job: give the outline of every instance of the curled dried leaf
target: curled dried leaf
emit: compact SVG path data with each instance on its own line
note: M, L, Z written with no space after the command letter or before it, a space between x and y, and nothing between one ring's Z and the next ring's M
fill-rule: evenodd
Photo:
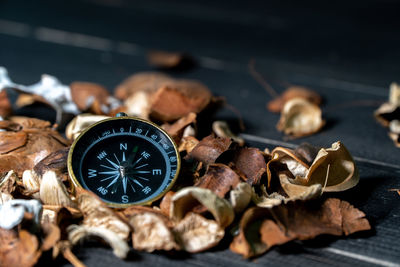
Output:
M175 242L175 238L171 230L168 226L168 222L166 222L166 218L157 214L153 212L145 212L133 215L129 220L131 227L132 225L133 231L132 240L133 244L133 248L139 250L144 250L148 252L152 252L155 250L165 250L180 249L179 245Z
M255 184L259 184L260 181L263 175L266 173L267 165L265 161L264 155L259 149L255 148L240 148L237 152L234 158L233 163L235 164L235 168L243 175L246 182L252 185Z
M6 90L4 90L0 92L0 116L4 118L8 117L12 112L12 106L10 101Z
M22 147L26 144L28 135L24 132L0 132L0 154L6 154L12 151Z
M214 163L217 158L224 152L229 149L232 142L231 138L226 138L214 137L213 134L202 139L192 151L188 155L189 158L193 158L206 164Z
M172 124L163 124L162 127L174 140L177 144L179 144L182 137L187 126L196 122L196 114L191 112L174 123Z
M108 114L110 109L108 101L110 97L109 93L106 88L98 84L86 82L74 82L70 84L71 94L72 99L77 106L81 111L87 111L91 113L98 114Z
M54 171L46 171L42 177L40 188L40 198L43 203L49 205L54 205L68 207L76 207L76 205L71 199L65 186Z
M184 250L193 253L199 252L208 249L217 245L224 236L224 230L219 224L212 220L208 220L201 216L195 213L190 212L180 221L177 224L173 229L179 244Z
M4 177L3 176L0 182L0 192L5 193L12 194L16 188L16 182L18 179L17 175L13 170L9 170Z
M240 225L240 233L234 239L230 246L231 250L242 255L246 258L257 256L265 252L270 248L275 245L283 244L294 239L304 240L313 238L318 235L327 234L339 236L346 235L359 231L369 230L370 226L365 214L348 203L348 202L337 199L329 198L320 203L316 202L291 202L271 208L252 208L246 211L241 220Z
M77 138L81 133L84 130L91 125L95 123L105 119L110 118L109 116L98 115L86 114L81 114L77 116L67 125L65 133L67 138L71 140L73 140Z
M189 153L198 145L199 141L195 137L191 136L187 136L182 138L178 148L179 152L181 152L185 151L188 153Z
M40 191L40 179L38 175L34 171L30 170L25 170L23 173L22 178L22 182L25 189L28 193L33 193L33 198L38 199L40 198L39 189Z
M172 191L170 191L166 193L162 199L162 200L160 204L160 211L167 216L169 216L171 207L172 196L176 193Z
M221 227L224 228L231 224L234 218L234 213L232 207L228 201L224 199L219 197L214 193L210 190L202 188L194 187L186 187L175 194L172 198L172 202L170 214L170 217L176 221L182 220L186 214L199 204L203 205L214 217Z
M106 204L100 200L97 196L92 193L80 188L77 188L77 199L78 207L81 211L83 213L84 219L83 223L85 226L97 228L103 228L111 231L118 236L123 239L128 239L130 231L130 227L128 223L124 221L124 219L112 210L106 206Z
M0 206L0 227L6 229L11 229L21 223L27 213L32 215L30 217L32 218L35 225L39 225L42 210L42 206L38 200L31 200L13 199L6 202Z
M237 186L240 181L240 177L229 167L226 165L217 163L219 164L210 164L204 176L200 177L198 181L194 186L201 188L205 188L210 190L214 193L221 198L224 198L227 192L228 192L233 188Z
M298 86L293 86L288 88L276 99L270 101L267 106L268 110L272 112L277 112L277 113L281 112L286 103L290 100L294 98L301 98L305 99L314 104L319 106L321 104L322 100L322 99L319 94L314 91L311 90L304 87Z
M9 150L9 144L5 146L8 148L3 150L3 154L0 154L0 172L5 172L10 170L14 170L21 177L24 170L31 169L40 161L51 153L63 148L70 143L62 137L58 132L51 128L50 122L48 122L36 119L20 117L13 117L12 121L21 125L22 126L22 130L18 132L0 132L0 135L7 136L2 140L10 139L14 139L14 141L10 141L10 144L14 144L13 150Z
M176 120L192 112L195 113L199 113L210 103L212 95L208 88L199 82L188 80L176 80L172 82L169 82L158 90L152 97L151 102L152 104L150 116L158 120L165 122Z
M147 55L147 59L150 65L154 66L158 68L167 69L188 68L192 66L193 66L194 62L192 58L188 54L184 53L177 52L155 51L150 51Z
M230 191L230 197L229 199L232 206L235 212L235 213L239 213L245 210L245 209L249 204L251 200L252 196L252 190L251 186L247 183L242 182L238 184L237 184L235 188L234 189Z
M244 139L232 133L232 132L228 124L224 121L214 121L212 125L213 132L219 137L226 138L230 138L236 142L241 146L243 146L245 142Z
M114 232L105 228L99 227L92 227L85 225L71 225L68 229L68 238L70 242L74 245L78 243L81 239L95 236L102 239L113 248L113 254L122 259L126 258L129 251L129 247L126 241Z
M293 98L285 103L281 115L280 119L277 125L277 129L284 132L286 135L290 135L294 137L300 137L312 134L317 132L324 126L325 122L322 118L322 113L320 108L316 105L303 98Z
M41 255L41 251L39 248L39 243L35 235L32 234L25 230L21 230L17 233L16 231L12 230L8 230L0 228L0 267L7 267L12 266L27 267L34 266Z
M33 170L36 173L40 176L43 176L45 172L49 171L53 171L60 177L62 181L65 181L67 177L67 161L69 149L69 146L51 153L46 157L38 163L35 166Z

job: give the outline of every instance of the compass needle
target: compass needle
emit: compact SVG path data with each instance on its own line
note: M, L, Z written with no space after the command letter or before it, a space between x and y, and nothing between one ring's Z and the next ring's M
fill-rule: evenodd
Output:
M123 162L127 161L126 160L125 152L123 152L122 159Z

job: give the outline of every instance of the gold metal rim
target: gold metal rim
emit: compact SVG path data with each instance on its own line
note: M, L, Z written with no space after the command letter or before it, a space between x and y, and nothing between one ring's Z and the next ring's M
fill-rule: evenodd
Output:
M115 208L125 208L136 205L149 205L155 201L159 199L167 193L175 183L180 171L181 164L181 160L177 145L173 139L166 131L156 124L150 121L145 120L137 117L127 116L123 116L121 117L113 117L102 120L93 124L88 127L76 138L71 146L69 151L67 163L68 171L70 179L75 187L83 188L83 189L88 190L83 187L78 181L73 171L72 166L72 156L76 145L79 140L83 136L91 129L100 124L108 121L119 120L124 120L128 119L142 122L150 125L156 128L167 136L168 139L170 140L174 147L175 152L177 156L177 169L176 173L174 177L166 189L161 192L160 194L149 200L142 202L131 204L120 204L107 202L102 199L101 200L109 206Z

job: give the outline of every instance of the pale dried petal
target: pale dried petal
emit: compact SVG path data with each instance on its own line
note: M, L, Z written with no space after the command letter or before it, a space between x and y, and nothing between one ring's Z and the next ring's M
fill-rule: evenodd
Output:
M100 200L97 196L83 189L77 188L77 197L78 207L83 214L84 218L83 224L89 227L102 228L109 230L113 232L121 238L127 240L129 236L131 229L128 223L126 222L112 210L106 206L106 204Z
M394 104L392 105L400 106L400 86L396 83L394 82L390 84L390 90L389 99L389 103Z
M325 122L322 118L322 113L320 108L316 105L310 102L303 98L293 98L285 103L284 107L282 111L280 119L277 125L277 129L284 132L285 134L290 135L294 137L299 137L309 135L317 132L324 126Z
M0 67L0 91L1 91L7 88L11 88L24 93L37 95L45 99L47 103L55 109L57 113L56 124L61 124L63 113L79 114L79 110L75 103L72 100L71 92L69 87L63 84L56 78L52 76L46 74L42 75L41 81L35 84L28 86L17 84L11 81L11 80L8 76L8 72L4 67Z
M395 134L400 134L400 120L392 120L389 125L390 132L394 133Z
M135 116L144 119L149 119L150 109L151 111L150 97L148 93L142 91L138 91L129 96L124 102L124 105L126 108L125 112L130 116Z
M25 213L30 213L33 215L33 219L36 225L39 225L42 208L42 206L38 200L32 200L14 199L6 202L0 206L0 227L6 229L11 229L20 223L23 219Z
M48 171L43 175L40 187L40 198L43 203L49 205L56 205L68 207L76 207L75 203L71 199L65 186L57 176L57 174L53 171Z
M206 250L217 245L224 236L224 230L219 224L212 220L208 220L201 216L195 213L190 212L174 227L174 231L177 239L182 248L190 253L194 253Z
M89 126L97 122L111 117L107 116L99 115L85 114L81 114L77 116L67 125L65 133L67 138L71 140L73 140L77 138L81 133L83 131Z
M233 134L227 122L223 121L214 121L212 125L212 128L215 134L220 137L225 138L231 138L241 146L243 146L245 142L244 139L238 136Z
M179 145L179 152L181 152L185 151L188 153L189 153L197 146L199 142L196 138L191 136L186 136L188 137L183 137Z
M23 185L28 192L37 192L32 195L32 196L37 199L39 199L40 195L38 191L40 190L40 179L36 173L32 170L26 170L23 172L22 179Z
M155 250L164 250L179 249L179 246L176 244L174 236L163 218L153 213L147 212L142 213L133 215L129 220L134 232L132 237L133 243L133 248L139 250L144 250L148 252L152 252Z
M12 195L8 193L0 192L0 205L2 205L6 202L11 200L14 199Z
M173 220L179 221L183 219L186 213L190 211L197 205L200 203L202 205L211 213L222 228L224 228L231 224L234 218L234 212L232 207L229 202L225 199L219 197L209 189L200 188L196 187L186 187L175 194L172 198L172 202L170 216Z
M68 227L68 238L70 242L74 245L78 243L81 239L86 238L92 236L100 237L101 238L112 247L114 255L122 259L126 258L129 251L129 247L126 241L112 231L104 228L96 227L91 227L84 225L72 225Z
M0 186L0 192L8 193L11 194L15 189L15 185L16 181L18 178L17 174L12 170L10 171L8 171L6 175L1 179Z
M235 212L238 213L242 212L248 205L250 203L252 195L252 190L251 186L247 183L242 182L242 183L237 184L235 188L230 191L230 202Z

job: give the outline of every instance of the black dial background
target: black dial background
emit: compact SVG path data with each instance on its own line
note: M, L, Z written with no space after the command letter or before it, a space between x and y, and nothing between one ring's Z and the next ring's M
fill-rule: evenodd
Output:
M148 123L130 118L119 118L102 122L94 126L83 134L72 147L70 158L71 169L76 180L81 186L93 192L106 202L114 204L135 204L148 201L157 197L162 193L164 193L175 177L178 169L178 155L173 144L167 135L154 126ZM121 160L122 154L120 143L127 143L126 157L128 157L134 147L137 146L138 150L134 161L138 159L144 150L152 156L142 162L148 164L145 170L161 169L162 175L145 174L140 176L150 179L148 181L137 179L144 187L149 186L152 192L146 194L140 186L133 184L135 191L128 185L126 194L129 198L128 202L123 202L122 197L124 194L122 183L118 186L118 190L113 194L111 194L112 184L108 189L108 193L103 195L98 189L100 187L106 188L111 179L101 182L108 175L100 175L99 172L112 170L100 166L100 164L111 166L105 158L116 162L114 152L119 160ZM162 152L146 138L150 139L159 144L162 149L168 157L170 164L166 163ZM97 176L89 178L89 169L93 169L97 171ZM107 154L103 159L99 159L98 156L103 150ZM168 173L167 165L170 169Z

